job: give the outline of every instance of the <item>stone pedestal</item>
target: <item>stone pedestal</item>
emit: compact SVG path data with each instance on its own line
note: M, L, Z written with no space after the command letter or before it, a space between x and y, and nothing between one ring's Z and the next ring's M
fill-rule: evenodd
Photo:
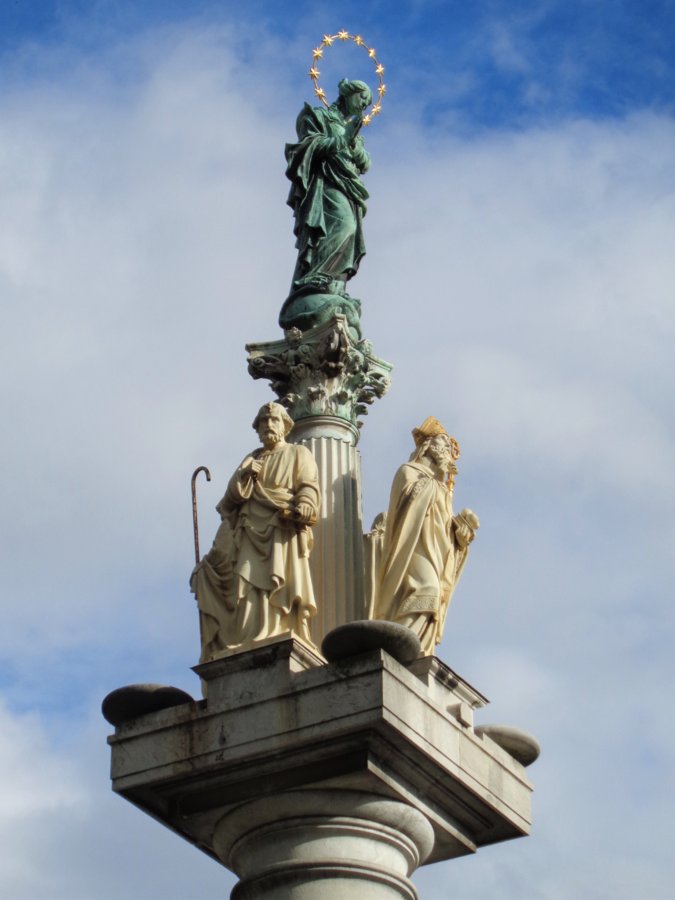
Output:
M415 663L410 670L379 649L328 665L314 649L292 638L195 667L197 674L208 683L208 699L158 710L120 724L110 739L114 790L240 875L233 899L316 900L353 895L359 898L416 898L408 877L417 865L475 852L481 846L529 833L531 786L523 766L487 736L475 733L471 724L472 713L486 700L440 661Z

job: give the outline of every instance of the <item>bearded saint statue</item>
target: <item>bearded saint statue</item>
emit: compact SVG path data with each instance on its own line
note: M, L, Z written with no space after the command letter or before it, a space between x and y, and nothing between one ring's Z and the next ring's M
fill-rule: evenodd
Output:
M309 555L312 545L311 525L316 522L320 498L317 466L311 452L305 446L287 443L285 439L293 427L293 421L281 404L271 402L261 407L252 425L263 445L245 457L230 480L224 496L216 508L223 519L211 549L195 568L190 579L199 606L202 643L201 663L216 658L232 650L248 648L259 641L286 633L296 634L311 644L308 621L317 612L309 566Z
M441 640L448 607L466 561L469 547L479 526L478 517L468 508L454 516L452 504L452 477L458 472L455 463L457 445L437 420L430 416L413 434L415 449L408 462L399 468L393 482L388 513L384 522L379 524L380 545L374 579L373 618L393 621L408 627L420 637L423 655L432 655L436 646Z

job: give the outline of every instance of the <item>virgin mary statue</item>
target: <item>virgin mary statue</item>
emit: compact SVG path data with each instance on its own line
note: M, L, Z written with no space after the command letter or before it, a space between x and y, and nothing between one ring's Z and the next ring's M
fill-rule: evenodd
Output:
M294 230L298 255L290 292L280 314L280 325L285 329L295 326L303 330L327 320L333 313L339 312L347 316L350 326L358 330L360 303L346 293L346 282L355 275L365 251L362 224L368 193L360 177L371 165L360 132L363 122L363 112L373 99L370 88L363 81L342 79L339 84L339 97L329 108L304 106L296 122L298 143L286 145L287 175L292 184L288 200L294 214Z

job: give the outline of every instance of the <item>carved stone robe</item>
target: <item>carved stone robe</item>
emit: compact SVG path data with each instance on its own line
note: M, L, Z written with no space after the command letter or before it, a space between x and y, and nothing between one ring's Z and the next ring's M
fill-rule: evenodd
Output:
M376 589L374 618L398 622L411 628L420 638L423 655L431 655L441 638L448 605L467 556L467 550L460 548L455 538L451 494L444 482L437 479L423 463L411 461L400 467L393 481L382 549L379 584Z
M225 495L217 507L223 519L212 548L193 573L192 585L199 604L202 634L202 662L212 658L224 650L247 646L258 640L291 631L310 641L308 619L317 612L308 561L312 543L312 529L283 516L284 511L290 512L299 503L307 503L316 515L319 505L318 471L312 453L305 446L282 443L271 450L260 449L247 456L230 480ZM246 472L253 458L262 460L262 467L256 479Z

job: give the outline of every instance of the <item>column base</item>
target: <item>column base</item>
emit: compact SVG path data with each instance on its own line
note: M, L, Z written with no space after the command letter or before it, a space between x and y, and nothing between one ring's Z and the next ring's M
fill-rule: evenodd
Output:
M217 824L214 833L213 848L223 863L242 879L231 894L232 900L341 900L351 894L361 900L418 900L417 892L408 877L428 856L434 844L433 829L424 815L407 804L365 792L337 790L300 790L280 794L244 804L228 812Z

